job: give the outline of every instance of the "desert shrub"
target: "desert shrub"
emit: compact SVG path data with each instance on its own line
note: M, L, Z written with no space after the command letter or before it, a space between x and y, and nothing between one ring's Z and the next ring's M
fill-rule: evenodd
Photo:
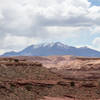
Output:
M32 84L27 84L25 87L27 91L31 91L32 89Z
M11 84L10 87L11 90L13 91L15 89L15 85Z
M100 80L98 80L98 86L100 89Z
M19 62L19 60L18 59L14 59L15 62Z
M75 82L71 82L70 84L73 88L75 86Z

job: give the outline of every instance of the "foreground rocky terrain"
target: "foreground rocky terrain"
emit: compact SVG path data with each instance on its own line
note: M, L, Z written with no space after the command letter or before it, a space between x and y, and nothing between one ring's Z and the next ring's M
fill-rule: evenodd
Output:
M22 57L17 57L3 58L5 57L0 58L0 100L99 100L100 98L100 58L85 58L81 57L65 56L59 56L39 57L26 57L20 56Z

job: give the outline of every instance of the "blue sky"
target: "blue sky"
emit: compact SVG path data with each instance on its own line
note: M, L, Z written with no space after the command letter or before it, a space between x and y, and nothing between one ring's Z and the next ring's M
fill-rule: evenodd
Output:
M88 1L92 3L92 5L100 6L100 0L90 0Z
M21 50L26 47L33 44L37 44L47 42L62 42L68 45L80 47L83 46L87 46L89 47L100 51L100 4L100 0L41 0L30 0L0 0L0 54L1 54L5 52L14 50L17 51Z

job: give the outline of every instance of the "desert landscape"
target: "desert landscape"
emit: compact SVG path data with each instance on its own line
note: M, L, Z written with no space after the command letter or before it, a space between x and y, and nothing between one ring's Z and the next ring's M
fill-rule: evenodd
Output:
M100 0L0 0L0 100L100 100Z
M67 56L51 56L45 57L33 56L35 57L29 56L24 56L16 57L18 56L14 57L1 57L0 60L0 100L99 100L100 98L100 58L87 58L83 57Z

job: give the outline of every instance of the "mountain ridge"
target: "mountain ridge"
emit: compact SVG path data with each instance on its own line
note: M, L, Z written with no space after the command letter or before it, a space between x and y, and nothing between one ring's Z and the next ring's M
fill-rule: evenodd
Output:
M13 51L4 53L2 56L45 56L60 55L69 55L78 56L93 57L100 57L100 52L90 48L86 47L81 47L79 48L71 46L66 45L60 42L57 42L53 43L46 43L35 45L31 45L22 50L23 51L15 52Z

